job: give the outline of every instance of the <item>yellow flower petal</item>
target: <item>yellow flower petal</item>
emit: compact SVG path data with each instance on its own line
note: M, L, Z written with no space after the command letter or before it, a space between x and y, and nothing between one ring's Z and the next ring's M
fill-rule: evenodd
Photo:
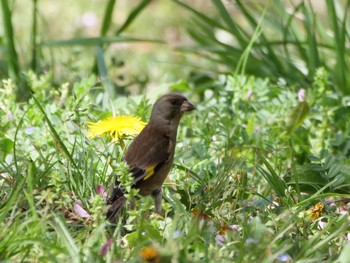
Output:
M319 218L324 208L324 204L320 202L318 203L307 211L307 213L308 217L312 220L315 220Z
M160 262L160 258L159 253L157 250L152 247L148 247L141 249L140 254L141 259L145 262L153 262L155 263Z
M89 132L87 136L90 138L98 137L103 135L108 134L114 139L120 139L126 136L131 136L133 137L139 134L145 126L147 124L139 119L139 118L131 116L116 116L94 123L88 123Z

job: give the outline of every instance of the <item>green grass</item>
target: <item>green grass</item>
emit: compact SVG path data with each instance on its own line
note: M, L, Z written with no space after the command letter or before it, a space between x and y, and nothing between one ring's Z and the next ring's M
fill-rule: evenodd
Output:
M71 2L69 12L64 12L65 0L55 3L55 9L62 17L50 16L50 4L34 0L30 9L23 8L28 2L3 0L1 17L3 24L0 41L0 220L0 261L19 262L142 262L148 250L155 253L155 262L348 262L349 246L350 151L349 146L350 118L348 91L348 35L347 15L350 1L325 1L326 13L319 14L316 7L303 1L287 8L283 1L272 1L266 4L242 1L227 2L214 0L205 4L201 1L133 1L129 7L117 1L107 1L104 5L89 3ZM108 137L93 139L87 138L87 124L115 115L133 115L147 122L154 99L169 90L182 92L197 106L197 110L185 116L180 124L174 166L164 187L162 215L154 215L152 198L137 200L135 209L123 208L115 225L105 220L106 198L98 191L103 186L109 193L116 175L127 175L123 157L123 146L111 141ZM90 9L99 18L94 28L80 27L75 23ZM172 52L180 45L177 51L190 51L191 56ZM128 138L124 142L127 146L132 140ZM187 27L189 36L183 35ZM316 210L323 203L324 209Z
M131 1L127 4L119 3L113 0L102 3L88 3L80 0L73 3L66 0L54 3L49 3L33 1L29 4L24 0L14 1L2 0L0 18L3 23L0 28L0 78L10 78L18 84L17 101L25 101L29 99L31 92L27 85L24 72L31 71L39 75L49 71L51 75L51 82L54 89L59 89L62 82L73 82L92 74L100 76L102 81L110 84L104 86L107 95L113 98L117 95L143 91L148 84L160 79L164 82L174 81L191 70L191 66L185 65L186 60L183 55L174 52L171 46L164 43L175 45L178 40L176 36L181 34L181 29L177 26L187 24L183 16L173 17L173 4L169 2L161 2L155 5L149 0L140 1L136 0ZM155 27L153 21L159 21Z
M59 262L71 260L78 262L111 262L117 260L140 262L140 251L147 246L159 251L161 262L177 261L182 262L283 262L283 257L293 261L307 262L332 261L336 260L348 238L349 222L348 217L339 213L346 210L349 186L347 156L342 149L342 145L335 146L336 129L330 133L320 133L325 121L333 125L348 125L343 122L338 124L334 115L322 121L318 116L342 109L338 98L316 95L308 100L310 109L302 122L293 117L299 104L294 88L276 86L267 80L237 75L226 77L222 76L216 81L217 93L206 91L203 101L196 101L197 94L188 90L187 94L197 105L197 110L184 118L179 131L175 163L170 176L172 183L166 183L162 217L152 214L152 198L138 199L135 211L126 209L121 214L116 225L112 225L104 219L106 210L105 199L96 192L96 187L101 185L110 190L113 176L120 173L123 152L121 147L105 138L89 140L86 136L86 122L104 118L112 113L136 115L147 121L153 96L149 101L140 96L114 99L105 110L96 104L96 95L89 90L96 81L93 77L74 84L71 96L66 97L63 105L59 93L48 95L49 81L32 76L32 90L42 89L23 107L16 107L11 81L2 84L1 116L2 152L0 163L1 204L0 211L1 226L0 257L13 262L26 261L40 261ZM319 218L314 221L307 216L307 211L318 202L324 203L325 207ZM78 199L90 216L84 219L77 212L75 204ZM322 92L323 82L321 77L313 83L315 93ZM111 238L111 246L104 256L100 254L100 249ZM305 135L313 141L308 146L299 143ZM327 106L328 99L338 100L338 106ZM293 130L288 129L287 123L294 121Z
M187 11L191 17L191 21L187 27L190 35L194 42L190 45L183 45L180 50L205 57L216 65L219 70L228 72L239 70L241 56L251 42L254 31L261 30L251 49L245 70L247 74L263 77L268 77L276 81L281 79L293 85L308 86L314 77L318 68L323 67L329 72L335 91L345 95L350 94L348 74L350 65L347 59L349 39L348 15L350 8L350 1L335 1L331 0L322 2L316 1L292 1L287 3L281 0L261 2L253 1L232 1L228 3L220 0L213 0L209 2L211 12L204 12L190 2L174 0L177 5Z

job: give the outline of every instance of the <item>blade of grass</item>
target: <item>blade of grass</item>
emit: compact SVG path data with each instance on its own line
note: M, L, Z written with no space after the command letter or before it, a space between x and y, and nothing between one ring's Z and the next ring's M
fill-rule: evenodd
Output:
M202 31L206 33L202 33L198 30L193 30L189 27L188 32L192 38L196 40L200 45L190 47L186 46L175 48L178 50L190 52L194 53L199 54L216 63L224 62L230 69L230 70L237 65L242 55L242 50L231 45L226 44L219 41L216 38L210 31L203 29L207 26L203 25L202 26ZM246 63L247 68L251 70L255 70L257 72L263 72L263 69L258 69L260 66L260 61L253 56L249 56L249 63ZM200 23L196 25L201 25ZM263 66L266 68L266 65Z
M61 139L54 127L41 105L35 97L36 96L32 96L33 99L36 105L42 113L44 115L44 119L45 119L48 125L50 130L52 133L56 142L60 147L68 158L72 163L75 168L77 168L77 166L73 158L69 152L67 148Z
M309 241L309 248L306 247L304 250L306 252L304 256L309 257L314 253L327 244L337 237L343 234L345 234L348 229L349 225L349 220L348 220L346 215L343 215L340 219L336 218L337 219L332 219L330 223L329 221L328 223L324 229L323 229L317 234L311 237ZM328 228L333 230L332 232L328 234Z
M209 17L196 10L183 2L178 0L173 0L173 2L177 3L177 4L191 12L195 17L200 19L207 24L220 29L225 30L226 30L226 28L216 20L212 19Z
M334 42L335 48L334 48L336 55L336 62L337 60L336 66L335 75L338 86L345 94L349 94L350 90L347 86L347 78L345 56L344 57L345 51L345 36L346 28L341 29L339 28L338 19L339 19L336 11L335 4L333 0L326 0L327 7L329 18L329 22L331 26L334 33ZM343 19L346 20L346 14Z
M115 33L114 35L118 36L119 35L127 29L131 24L138 16L152 1L153 0L143 0L131 11L126 20Z
M32 41L32 56L31 67L34 72L37 72L38 61L37 50L38 49L37 44L37 0L33 0L33 4L32 17L33 20L32 25L32 31L31 35Z
M117 0L109 0L106 6L105 11L103 18L103 21L100 33L101 36L105 36L107 33L112 23L112 16L114 9L116 1Z
M34 105L30 105L26 111L23 114L17 126L14 137L13 154L14 164L16 169L16 173L19 173L20 170L19 169L17 155L17 150L16 145L18 133L23 124L24 118L27 113L33 106Z
M178 169L187 173L189 173L190 177L194 180L197 181L200 185L204 185L205 183L205 181L197 174L190 169L186 167L187 166L180 164L176 164L175 162L174 167L176 167L176 169Z
M284 54L289 65L289 69L288 74L292 75L301 71L294 66L293 62L294 58L292 57L295 52L299 51L299 56L303 58L307 57L306 51L305 53L303 36L300 29L296 24L295 21L297 14L304 4L304 1L294 7L293 12L287 13L285 9L285 5L280 1L276 1L277 5L278 12L280 13L282 17L287 17L285 24L282 29L282 37Z
M74 262L79 263L81 262L80 257L79 250L73 238L64 223L58 216L54 215L54 221L53 226L55 229L59 237L70 256L71 260Z
M262 32L262 23L265 16L266 12L268 6L267 5L263 12L255 30L248 44L244 50L237 64L235 71L235 77L236 77L240 74L245 74L246 72L246 66L254 44L258 39Z
M109 0L106 6L102 26L100 32L100 36L102 37L106 36L107 33L112 23L112 16L114 9L116 1L117 0ZM92 72L97 73L98 73L98 63L97 59L99 58L95 58L94 64L92 68ZM103 48L102 44L98 46L103 49ZM107 44L109 43L104 43Z
M17 84L16 99L18 101L27 101L30 97L31 92L26 82L21 76L21 71L20 64L17 53L15 45L15 37L13 29L12 18L12 13L9 7L9 1L5 0L1 0L3 23L4 36L6 49L7 59L7 64L8 74L13 81Z
M143 0L132 10L125 21L118 29L114 34L114 36L118 38L121 33L125 31L138 16L145 8L149 4L150 4L152 0ZM101 36L105 36L107 34L108 30L110 27L112 19L112 14L115 4L116 0L111 0L107 3L103 24L101 30ZM98 62L96 57L92 68L92 72L97 73L98 71ZM97 44L101 47L101 48L104 53L104 51L105 47L109 45L111 42L105 41L107 42ZM151 41L154 42L159 42L157 41Z
M33 192L33 179L35 175L36 173L37 175L37 170L33 161L30 161L28 168L26 182L27 180L27 188L25 191L26 198L27 198L31 213L34 219L37 219L37 212L36 212L34 199Z
M39 44L40 46L51 47L60 47L69 46L67 47L76 46L100 46L104 44L116 43L125 42L145 42L164 43L163 41L154 39L147 39L128 37L121 36L117 36L115 37L103 37L81 38L76 38L64 40L54 40L44 41Z
M19 83L18 82L20 78L20 70L17 52L16 50L15 43L13 28L12 21L12 13L9 7L9 4L7 0L1 0L2 9L3 25L4 35L6 46L7 52L7 56L9 75L12 80L17 83Z
M106 91L105 95L103 99L103 105L108 105L108 101L116 97L116 92L114 88L113 84L108 75L108 72L104 57L104 54L102 49L99 45L96 49L97 66L98 70L99 76L101 79L104 87Z
M72 165L75 169L79 176L79 178L84 178L78 166L62 140L58 134L51 121L39 102L35 97L36 96L32 96L36 106L37 106L44 116L45 121L48 125L52 135L55 142L59 147L58 147L64 154L68 159ZM77 185L77 181L75 180L79 179L75 176L69 176L69 182L74 186L71 188L75 188ZM77 194L81 200L82 199L83 199L79 191Z
M242 47L236 47L232 44L226 44L219 41L214 33L217 29L221 29L230 33L238 43L236 33L232 33L232 27L231 29L220 24L216 21L180 1L174 1L188 10L193 14L196 28L188 29L189 34L195 39L198 44L195 48L197 49L195 52L205 56L207 59L215 61L214 55L220 56L217 62L227 65L230 69L235 68L243 52ZM254 55L249 57L246 57L249 62L245 63L248 69L259 74L265 71L270 65L274 66L270 60L267 60L262 63L261 58L257 59ZM226 20L226 24L230 24L234 23L232 19L228 18L230 15L221 1L217 1L216 4L218 11L225 14ZM241 40L245 49L247 44L248 46L250 40ZM233 27L236 27L238 31L242 31L238 25L234 24ZM208 53L196 51L204 51L204 48ZM191 48L186 50L194 50L194 47ZM197 27L202 28L199 31ZM262 48L261 49L265 48L265 44Z
M278 56L274 51L269 44L269 41L263 32L260 35L259 42L263 43L265 44L263 49L261 50L256 50L258 51L262 54L266 53L267 50L267 55L263 55L262 57L268 58L268 61L264 61L267 62L271 62L268 64L273 65L274 65L276 72L280 72L278 73L281 74L286 75L282 73L285 71L285 68L278 57ZM247 20L251 25L254 29L258 27L259 21L256 20L253 15L246 7L242 2L237 0L237 4L240 9ZM265 8L267 9L271 3L271 1L269 1ZM263 50L266 49L266 51Z
M316 30L315 25L315 14L312 9L303 6L302 10L304 14L305 19L304 20L304 27L307 33L306 35L307 45L308 54L306 59L304 60L308 62L307 66L309 73L310 77L312 77L316 71L316 70L319 66L319 62L318 45L315 34Z
M291 151L291 163L293 175L295 182L295 188L297 195L298 199L297 200L298 203L301 199L301 195L299 183L299 173L297 171L296 165L294 160L295 160L294 156L296 155L295 151L293 147L293 142L290 138L289 141L289 143Z
M220 14L220 16L223 20L227 26L230 32L236 37L242 48L246 46L249 42L249 36L244 30L244 29L234 22L226 7L223 4L221 0L213 0L214 3Z
M262 175L266 180L269 184L280 197L282 197L281 200L285 205L289 206L292 204L289 202L285 202L288 200L283 200L289 197L286 194L287 186L285 182L279 177L273 168L263 155L261 153L259 149L256 149L256 153L259 159L260 159L267 169L266 171L262 166L258 165L257 166L258 169Z
M8 213L14 206L13 206L16 201L19 197L19 193L23 188L24 185L26 181L26 177L24 176L20 177L19 177L9 197L4 203L0 205L0 221L3 222Z
M337 197L350 198L350 194L329 193L321 193L323 192L329 187L333 185L337 180L337 179L332 180L332 181L325 185L310 197L298 203L297 206L302 206L310 204L313 201L327 197L329 197L333 196L334 198Z

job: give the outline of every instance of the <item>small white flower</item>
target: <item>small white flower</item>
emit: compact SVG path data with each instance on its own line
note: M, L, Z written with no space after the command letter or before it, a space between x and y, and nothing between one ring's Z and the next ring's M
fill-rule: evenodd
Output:
M305 89L300 89L298 92L298 101L300 102L304 102L305 100L306 93Z

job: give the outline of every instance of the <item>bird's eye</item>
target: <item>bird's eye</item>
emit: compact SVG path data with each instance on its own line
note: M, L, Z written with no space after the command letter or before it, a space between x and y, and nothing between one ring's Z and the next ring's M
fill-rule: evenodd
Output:
M176 104L176 100L175 99L171 99L170 103L171 101L171 104L175 105Z

